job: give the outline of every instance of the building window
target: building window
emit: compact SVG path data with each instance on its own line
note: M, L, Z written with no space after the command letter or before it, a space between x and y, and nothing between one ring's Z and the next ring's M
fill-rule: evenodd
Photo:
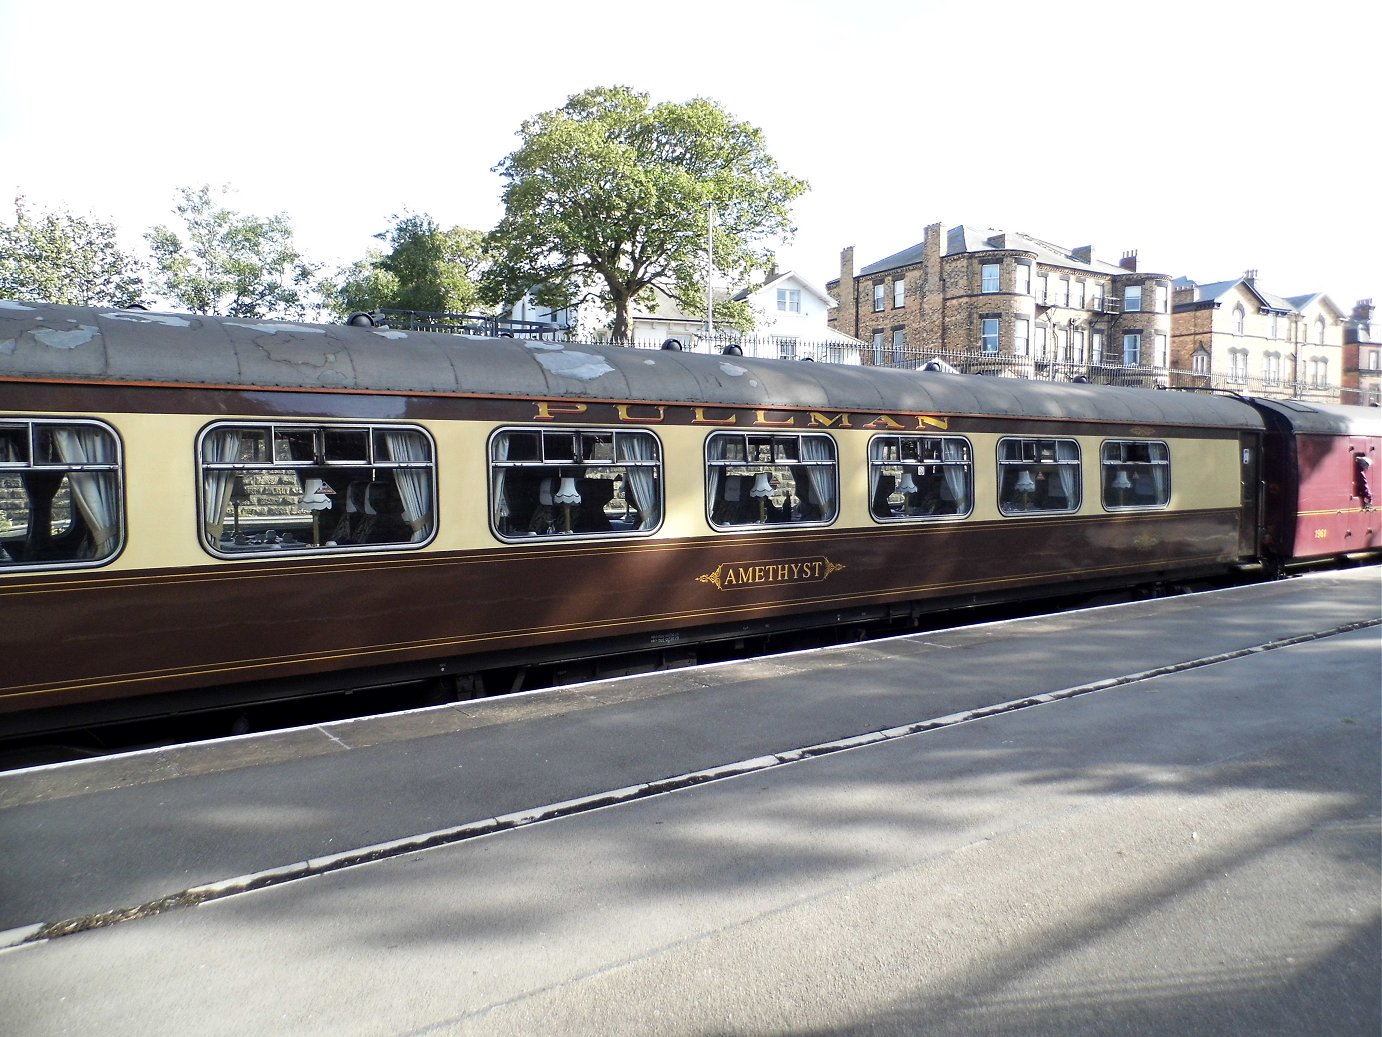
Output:
M801 293L799 289L778 288L776 292L777 304L777 309L784 312L801 313L800 299Z
M837 514L838 486L835 442L824 434L759 434L717 431L708 438L706 449L706 493L711 524L717 528L755 526L787 522L821 524L832 522Z
M1072 364L1081 365L1085 364L1085 334L1083 330L1076 329L1071 331L1070 346L1071 353L1070 360Z
M1103 311L1105 307L1104 303L1105 297L1105 285L1101 282L1093 282L1090 286L1090 308L1097 311Z
M1048 328L1045 324L1037 323L1035 331L1035 346L1033 355L1037 359L1043 360L1047 357L1048 351Z
M1169 289L1167 285L1161 284L1157 284L1154 289L1155 293L1155 312L1162 313L1168 312L1169 304Z
M873 308L874 312L882 312L885 308L885 285L881 282L877 282L873 287Z
M1101 476L1103 504L1106 510L1164 508L1169 504L1170 482L1169 451L1166 442L1132 441L1106 441L1101 448Z
M1028 318L1018 316L1014 321L1014 341L1013 354L1019 356L1028 356L1030 347L1029 337L1030 329L1030 322Z
M1060 305L1065 306L1069 306L1070 302L1070 295L1071 283L1069 278L1059 278L1057 286L1058 292L1056 302Z
M1328 362L1326 358L1316 357L1309 360L1309 384L1313 387L1319 388L1328 386Z
M892 363L898 364L904 361L906 353L906 333L904 328L899 327L892 330Z
M1325 344L1326 324L1325 318L1321 317L1317 319L1315 327L1317 334L1316 340L1318 344Z
M1044 303L1048 301L1049 287L1049 275L1042 273L1037 276L1037 289L1035 297L1037 302Z
M1000 291L1000 284L1001 264L995 263L984 263L981 268L981 293L996 293Z
M1245 309L1241 304L1237 304L1234 309L1232 315L1232 333L1240 336L1245 333Z
M1030 291L1030 280L1031 268L1027 263L1020 262L1015 264L1014 268L1015 282L1015 290L1018 294L1027 295Z
M23 419L0 417L0 573L17 568L91 566L106 563L118 555L124 541L123 470L119 440L111 427L95 421L67 419Z
M997 354L999 350L999 337L1000 319L996 317L984 317L981 321L981 351L986 354Z
M662 506L662 469L658 439L649 432L620 429L525 428L500 430L490 439L491 517L493 531L503 539L648 533L660 525Z
M1086 306L1086 292L1087 282L1081 279L1073 282L1073 293L1071 301L1071 305L1077 309L1084 309Z
M1141 332L1127 332L1122 336L1123 348L1123 366L1141 366L1141 352L1142 336Z
M1095 329L1091 331L1090 354L1090 363L1097 365L1104 363L1105 353L1105 332L1101 329Z
M1169 348L1167 335L1163 332L1154 332L1154 354L1153 365L1160 368L1169 368Z
M1367 369L1373 371L1377 371L1382 364L1382 351L1376 350L1369 350L1367 355L1368 359Z
M202 432L198 446L203 544L213 554L238 557L287 551L422 547L436 532L434 447L430 437L421 427L401 425L328 425L297 423L214 424Z
M873 437L869 447L870 469L869 479L870 509L875 520L886 521L964 516L971 512L973 499L973 471L971 446L968 440L958 437L900 435Z
M1124 312L1128 313L1135 312L1140 312L1142 308L1142 285L1127 285L1124 289L1123 308Z
M877 366L881 366L885 364L884 343L885 335L882 330L875 330L872 334L872 341L873 363Z
M1017 515L1038 512L1072 512L1079 509L1081 500L1080 453L1076 440L1055 439L1003 438L998 443L999 508L1004 515Z
M905 304L905 279L899 278L893 282L893 308L902 308Z
M1274 313L1269 315L1268 337L1274 340L1279 338L1279 315Z
M1192 355L1192 371L1194 374L1205 375L1209 374L1210 366L1210 356L1208 352L1201 347L1196 349Z
M1229 354L1229 367L1228 378L1229 382L1244 383L1247 379L1248 354L1246 349L1230 349Z
M774 336L773 339L777 345L778 351L778 358L785 360L793 360L797 359L797 353L798 339L794 337L782 337Z

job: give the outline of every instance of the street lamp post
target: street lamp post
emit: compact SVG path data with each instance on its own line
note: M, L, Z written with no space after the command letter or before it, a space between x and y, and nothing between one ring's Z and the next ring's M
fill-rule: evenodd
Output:
M713 245L714 205L713 201L705 201L707 212L707 247L708 265L707 276L706 331L707 337L714 336L713 315L713 283L714 261Z

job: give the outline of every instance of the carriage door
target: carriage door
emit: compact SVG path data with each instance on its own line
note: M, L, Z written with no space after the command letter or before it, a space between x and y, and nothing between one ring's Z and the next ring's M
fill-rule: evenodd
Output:
M1263 488L1261 468L1261 435L1257 433L1242 433L1239 437L1240 482L1241 486L1240 524L1238 553L1241 559L1259 557L1262 540L1264 513Z

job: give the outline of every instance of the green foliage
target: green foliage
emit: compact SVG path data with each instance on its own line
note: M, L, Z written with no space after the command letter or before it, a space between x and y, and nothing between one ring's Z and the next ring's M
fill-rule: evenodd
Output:
M698 98L686 103L650 105L648 96L623 87L600 87L572 96L564 107L526 120L520 129L521 145L495 168L508 181L503 193L505 214L485 242L495 258L480 287L490 302L512 302L531 289L540 304L558 307L597 298L614 312L613 341L629 341L629 304L645 287L656 286L690 308L715 272L733 284L771 262L771 252L759 242L791 237L789 204L807 189L807 183L783 174L765 150L760 130L733 119L714 102ZM707 267L707 220L714 207L714 273Z
M392 309L458 313L474 312L479 302L477 280L485 264L481 232L458 227L443 231L429 215L407 213L390 217L394 226L375 236L389 245L387 254L375 248L367 256L341 271L329 304L342 318L352 312Z
M208 184L198 189L180 188L181 202L174 208L184 227L182 234L160 224L145 235L155 259L155 287L165 296L193 313L259 318L270 316L303 318L316 308L314 281L320 265L307 262L294 246L292 225L283 213L268 219L236 213L223 205L223 198L213 199Z
M143 290L141 263L118 247L114 225L77 216L67 211L30 214L22 197L15 199L16 217L14 225L0 224L0 298L74 305L122 306L139 301Z

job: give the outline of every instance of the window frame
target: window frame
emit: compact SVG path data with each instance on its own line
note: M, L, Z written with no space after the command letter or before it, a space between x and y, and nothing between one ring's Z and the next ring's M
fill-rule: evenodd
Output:
M1000 355L1001 349L1001 318L996 315L987 315L980 318L981 329L980 340L980 350L983 355L988 356Z
M981 263L980 294L996 294L1001 292L1001 276L1002 266L1001 262Z
M505 424L491 430L486 443L487 522L491 535L505 544L539 544L547 547L555 543L602 541L653 536L666 521L666 469L664 444L653 430L639 427ZM655 518L648 525L567 532L556 528L559 512L550 512L551 528L542 532L531 528L543 507L557 509L559 503L542 500L542 479L563 479L562 470L579 471L584 468L601 469L626 469L623 475L609 478L611 484L623 479L626 519L628 515L629 468L646 468L655 471ZM500 530L499 473L526 470L558 471L555 475L539 476L536 502L525 526L521 515L513 533ZM502 435L536 435L539 457L496 460L494 451ZM653 445L654 457L621 457L620 441L626 438L646 441ZM581 443L583 437L595 438L609 436L611 458L590 459ZM573 447L560 456L546 452L549 437L555 444L568 439ZM649 503L639 500L641 517ZM617 499L613 485L610 501ZM504 507L511 504L506 495ZM567 515L560 515L563 526Z
M770 430L715 430L705 437L703 448L703 495L705 521L716 532L740 533L753 530L781 531L785 529L826 527L837 522L840 514L840 450L835 438L825 433ZM782 505L770 504L771 497L760 499L760 513L765 517L729 522L724 516L732 507L752 516L751 500L745 496L744 478L756 478L759 472L730 472L733 468L759 470L782 479L775 470L787 469L792 478L794 491L798 487L797 474L789 471L793 466L829 470L831 499L829 512L822 506L820 518L792 517L790 501L793 494L785 494L786 517L772 518L769 510L780 511ZM802 444L807 440L828 445L829 458L804 458ZM728 456L732 452L726 448L735 441L739 441L741 456ZM765 443L770 457L750 456ZM732 492L728 480L730 474L741 480ZM778 447L795 443L795 449L784 449L780 457ZM714 457L720 444L725 445L724 456ZM820 491L812 484L811 495L819 499ZM806 498L797 493L797 500L805 502ZM712 478L711 471L719 471L719 476Z
M117 429L106 421L85 417L60 417L0 414L0 427L23 429L27 459L0 459L0 476L35 472L61 475L61 480L48 501L49 509L66 481L69 509L82 510L82 522L93 539L96 534L79 503L70 475L86 473L113 473L113 485L109 496L117 512L110 537L111 545L107 551L90 558L51 558L34 561L19 561L8 554L0 538L0 573L26 573L44 570L90 569L109 565L119 557L128 543L127 483L123 441ZM108 444L112 449L113 459L108 461L35 461L38 430L55 428L79 428L94 429L106 435ZM26 488L29 524L33 519L33 504ZM52 538L52 521L50 512L48 538ZM69 518L66 532L70 530L73 519ZM54 440L54 449L60 449Z
M893 308L896 309L905 307L905 300L906 294L905 283L905 278L899 278L893 282Z
M947 434L903 433L884 433L871 436L867 449L868 467L868 508L870 516L876 523L959 521L973 514L975 500L975 465L973 444L967 437ZM880 515L876 508L881 478L891 468L903 469L913 467L919 470L909 473L915 481L920 478L934 480L936 506L940 506L946 492L957 508L952 512L908 512L907 494L903 495L902 512L894 513L891 509L891 497L899 493L897 477L885 500L890 512L887 516ZM954 497L955 488L945 474L945 469L962 469L964 474L964 497ZM946 458L947 444L953 445L962 456ZM895 456L887 456L890 442ZM926 492L918 486L915 494Z
M1170 506L1172 487L1172 472L1169 444L1163 440L1107 439L1100 443L1100 494L1102 507L1106 512L1149 511L1166 510ZM1115 488L1113 484L1119 471L1127 472L1132 483L1139 482L1143 475L1150 475L1154 488L1159 481L1164 485L1157 487L1153 503L1111 503L1111 493ZM1132 451L1128 448L1146 449L1149 456L1147 460L1137 460L1128 456ZM1109 458L1110 447L1118 448L1119 457ZM1162 455L1160 461L1150 457L1159 450ZM1164 476L1158 481L1156 470L1164 471Z
M873 313L881 312L885 310L886 294L886 287L884 282L880 280L874 283L873 288Z
M996 496L999 513L1005 517L1020 518L1078 513L1083 503L1083 479L1081 449L1078 440L1066 437L1006 436L999 439L995 446L996 468ZM1064 470L1074 472L1070 493L1063 486L1060 496L1066 498L1066 506L1057 508L1032 506L1029 498L1041 489L1035 484L1048 478L1048 469L1051 475ZM1028 498L1027 506L1015 507L1009 497L1025 494ZM1004 457L1007 444L1019 444L1018 457ZM1019 489L1023 471L1028 474L1032 490ZM1050 444L1050 456L1043 456L1044 444ZM1007 491L1005 485L1011 472L1013 484ZM1062 456L1063 447L1074 456Z
M197 539L204 551L219 560L282 558L286 547L293 546L293 553L314 557L339 554L422 549L432 543L440 531L438 484L439 459L435 440L428 429L414 422L232 419L212 422L200 429L194 443L194 476L197 510ZM424 535L417 539L364 543L323 542L318 544L283 539L257 547L252 540L229 549L224 548L226 520L223 505L220 535L214 542L208 534L207 473L229 471L233 478L256 472L304 472L322 470L370 472L364 491L368 502L373 484L389 485L378 473L428 469L427 490L430 522ZM209 437L218 431L234 429L266 433L269 457L259 460L207 461L204 454ZM397 459L381 457L378 436L390 433L418 434L430 455L427 459ZM365 457L327 457L326 434L363 434L366 446ZM313 459L277 457L280 442L292 442L286 436L280 441L279 430L298 435L312 433ZM290 535L306 524L300 515L272 524L289 527ZM406 522L406 501L402 502L399 520ZM300 487L305 491L304 480L314 476L298 475ZM224 488L229 504L234 483ZM402 499L402 486L394 479L393 486ZM332 536L322 532L313 524L318 536ZM320 448L315 434L322 433ZM342 519L351 513L343 510Z

